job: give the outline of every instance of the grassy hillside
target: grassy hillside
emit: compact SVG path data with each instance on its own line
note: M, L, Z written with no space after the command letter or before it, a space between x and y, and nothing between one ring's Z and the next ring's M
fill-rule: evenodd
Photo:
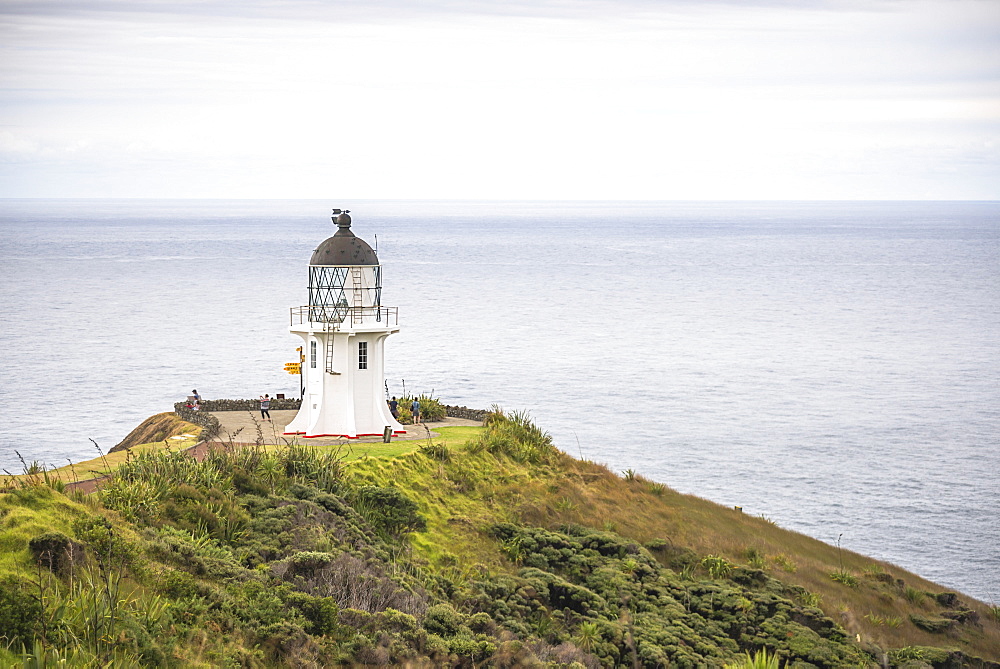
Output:
M568 457L523 416L495 413L484 428L445 428L442 437L379 454L379 448L351 452L294 445L213 451L201 464L178 452L149 448L119 463L113 477L97 494L66 496L39 475L8 480L0 501L0 657L0 666L107 666L310 666L391 664L417 666L738 666L747 653L763 649L789 667L994 667L1000 652L998 609L944 590L902 570L816 541L639 477Z
M183 420L172 412L165 412L149 417L133 430L119 443L109 450L113 453L129 449L142 444L159 443L179 437L190 437L198 435L202 428L196 425Z

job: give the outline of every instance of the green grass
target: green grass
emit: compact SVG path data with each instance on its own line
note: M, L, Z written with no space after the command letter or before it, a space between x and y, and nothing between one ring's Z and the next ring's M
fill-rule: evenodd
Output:
M429 443L446 446L450 449L463 448L483 430L477 426L455 426L434 429L441 436L408 440L394 439L388 444L381 442L353 442L347 441L341 444L326 445L312 444L305 440L296 442L320 452L330 452L338 450L346 463L370 458L381 459L395 459L418 451ZM275 452L285 447L281 445L264 445L265 450Z
M359 453L359 457L366 455L373 457L396 457L416 451L430 443L447 446L449 449L464 448L469 441L481 433L482 428L475 426L456 426L452 427L437 428L433 431L441 436L408 440L394 440L391 444L375 443L360 443L352 445L352 450Z
M7 667L15 667L22 666L20 656L16 656L5 647L0 644L0 666Z
M55 531L71 534L71 527L74 520L91 512L84 504L76 502L46 486L38 486L15 490L6 494L0 494L0 578L9 575L22 575L32 566L27 547L30 539L46 532Z
M92 479L102 476L116 469L129 458L139 454L159 451L167 449L177 451L184 450L193 446L197 443L196 437L182 440L169 440L165 443L161 441L135 445L128 451L120 451L99 456L92 459L46 470L51 477L67 483ZM25 481L30 476L19 472L13 476L0 475L0 491L6 486Z

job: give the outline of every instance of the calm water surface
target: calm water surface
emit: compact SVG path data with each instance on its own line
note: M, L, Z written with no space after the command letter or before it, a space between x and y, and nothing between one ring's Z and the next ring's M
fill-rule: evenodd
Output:
M402 330L387 343L388 389L433 392L451 403L529 410L564 451L642 473L680 490L770 517L782 526L886 560L987 601L1000 602L1000 450L1000 203L543 203L240 201L32 201L0 200L0 298L3 302L0 467L19 471L18 457L59 465L96 456L90 437L108 449L143 419L197 389L208 398L296 392L296 378L282 373L299 339L287 334L288 308L306 300L306 268L312 249L335 230L328 218L332 206L352 208L355 232L377 247L384 267L384 303L400 307Z

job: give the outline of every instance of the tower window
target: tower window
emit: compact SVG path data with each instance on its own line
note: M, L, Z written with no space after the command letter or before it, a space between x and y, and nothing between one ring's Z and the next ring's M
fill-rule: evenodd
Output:
M368 342L360 341L358 347L358 369L368 369Z
M316 341L310 341L310 368L317 368L317 360L318 356L317 351L317 345Z

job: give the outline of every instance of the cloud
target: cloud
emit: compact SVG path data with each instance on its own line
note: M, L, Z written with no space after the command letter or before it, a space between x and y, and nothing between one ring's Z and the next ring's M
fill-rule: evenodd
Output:
M923 174L951 174L938 189L961 194L997 195L997 186L984 186L996 167L974 148L998 140L998 24L994 2L756 4L635 2L551 2L538 5L495 3L183 3L133 2L4 4L0 72L0 156L23 173L0 188L0 195L106 194L322 197L332 184L365 197L775 197L851 197L853 193L919 196L928 189Z
M225 0L23 0L0 2L0 14L27 16L68 16L130 14L263 18L342 17L397 17L457 15L552 16L617 16L640 13L648 15L681 8L775 7L788 10L880 10L892 8L895 3L891 0L871 2L797 2L790 0L719 0L706 2L701 0L515 0L500 2L493 0L445 0L414 2L402 0L338 0L334 2L316 2L312 0L245 0L236 4Z

